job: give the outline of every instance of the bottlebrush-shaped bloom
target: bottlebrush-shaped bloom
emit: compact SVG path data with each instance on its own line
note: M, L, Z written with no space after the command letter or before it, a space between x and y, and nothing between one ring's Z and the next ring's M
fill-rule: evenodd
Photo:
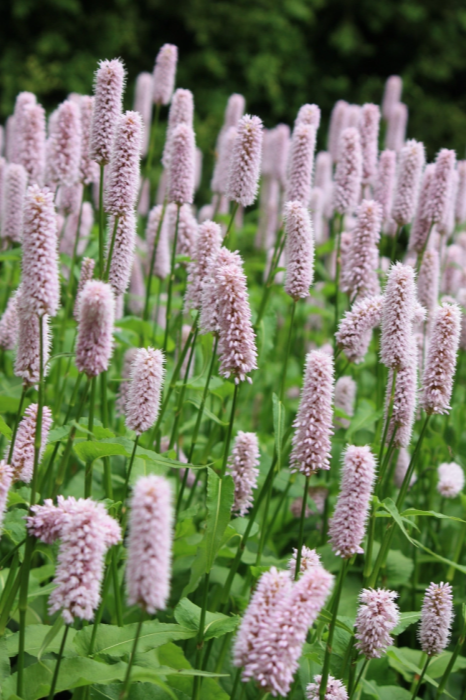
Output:
M58 108L47 148L47 182L55 185L72 185L80 179L81 145L81 125L80 110L77 104L70 100L65 100Z
M358 597L360 602L355 623L356 631L355 638L357 639L356 648L368 659L381 657L393 642L390 632L397 626L400 618L398 605L394 602L398 596L396 592L384 589L363 589Z
M394 439L394 445L397 447L408 447L411 441L412 429L415 417L417 393L417 354L414 345L414 341L411 337L409 351L409 358L404 366L398 370L396 377L394 397L387 437L390 442L396 427L396 433ZM393 371L391 368L388 373L385 406L385 420L387 420L387 414L391 393L393 375Z
M131 382L128 388L126 406L126 424L129 429L135 431L138 436L147 430L155 423L159 410L164 374L164 357L162 351L150 348L139 348L133 358L131 366Z
M46 189L41 189L36 185L29 187L26 194L24 211L22 273L22 303L25 309L40 316L44 314L55 317L59 306L59 286L56 219L53 198L53 193Z
M14 158L15 126L15 115L11 115L6 119L5 130L5 155L8 162L12 163Z
M433 322L426 363L423 376L421 405L428 415L435 413L439 414L448 413L450 409L449 405L452 391L460 335L461 319L461 312L459 306L443 302L436 312Z
M271 174L272 178L280 183L281 187L285 187L287 176L287 166L290 147L290 130L288 125L284 124L278 124L273 131L273 149L272 170Z
M195 157L195 136L192 127L185 124L179 124L173 131L171 138L170 159L168 191L168 201L180 204L192 204L194 195Z
M300 107L295 122L295 127L299 124L308 124L318 129L320 125L321 115L321 110L317 105L313 104L305 104Z
M382 113L385 119L388 119L394 106L400 103L402 91L402 80L400 76L394 75L386 79L382 105Z
M13 452L10 463L13 471L13 477L14 481L21 481L28 483L32 480L34 465L34 455L35 451L34 444L36 432L37 416L38 404L30 404L26 409L23 417L18 426ZM41 460L45 450L52 421L52 412L48 406L43 406L42 412L41 435L41 446L39 454L39 461ZM5 450L5 458L8 457L10 446L8 444Z
M455 217L456 223L461 224L466 221L466 160L460 160L457 162L458 184L455 206Z
M25 385L32 386L38 384L40 377L40 334L39 319L37 315L24 308L24 304L21 292L18 290L17 310L18 308L18 340L15 360L14 371L15 375L22 378ZM50 340L49 319L47 315L42 316L43 330L43 373L46 377L49 368L48 361L50 350Z
M149 145L151 124L152 112L152 90L153 80L152 75L148 72L141 72L137 77L136 81L134 103L134 111L139 113L142 119L143 125L143 135L141 147L141 156L147 155Z
M322 566L320 556L315 549L311 549L303 545L301 550L300 567L299 576L313 568L311 567ZM295 580L297 559L297 549L293 547L293 553L288 563L288 566L292 580Z
M301 203L303 207L308 207L310 199L312 184L314 154L316 141L316 133L317 129L315 125L303 122L296 125L293 131L290 148L289 157L288 175L285 199L287 202L292 201L296 201Z
M139 349L134 347L126 349L123 360L123 367L121 371L122 382L120 383L116 400L116 410L118 415L122 416L126 416L126 405L129 391L132 363L137 354Z
M395 469L394 480L395 485L397 488L401 488L410 463L410 456L408 452L405 448L400 448L396 465ZM413 474L410 481L410 487L416 480L416 476L417 475Z
M345 353L348 360L357 364L363 360L367 352L371 338L372 333L372 329L380 324L382 317L382 311L384 300L383 295L371 296L358 301L352 306L351 310L346 312L343 318L340 322L336 337L338 345Z
M399 152L403 147L406 136L406 130L408 118L408 109L405 103L399 102L393 106L388 119L385 141L385 148L386 148Z
M394 189L395 185L396 165L396 155L395 151L388 150L384 150L380 155L374 189L374 198L382 207L382 214L383 220L389 219L392 207Z
M79 317L79 301L80 295L88 281L92 280L95 266L95 261L91 258L83 258L81 265L80 276L77 289L74 308L73 315L77 321Z
M79 371L84 373L89 377L93 377L107 370L113 349L113 331L115 307L114 295L110 285L97 280L90 280L84 287L80 295L78 327L78 333L76 345L76 365Z
M410 359L410 343L416 296L414 276L414 271L411 266L396 262L390 269L388 276L384 297L382 320L381 351L381 361L386 367L398 370L408 366Z
M465 288L460 289L457 296L457 300L460 306L461 310L461 325L460 342L460 346L462 350L466 350L466 286Z
M285 696L289 693L294 674L298 667L298 662L310 626L314 623L330 592L334 577L321 566L315 566L302 575L292 586L289 592L275 607L268 624L254 643L244 670L243 679L253 677L262 689L269 691L273 696L280 695Z
M202 301L203 288L208 279L208 272L211 260L217 256L221 246L222 235L220 226L212 221L204 221L199 227L196 248L192 262L188 266L188 273L187 286L185 300L186 310L193 309L200 309Z
M348 695L343 682L329 675L328 677L325 695L325 700L348 700ZM320 687L322 678L319 674L314 677L314 682L307 685L306 690L306 696L307 700L319 700Z
M328 150L334 163L338 162L339 156L340 138L343 130L347 127L348 103L343 100L337 100L333 108L331 113L328 140Z
M435 584L431 583L427 589L423 600L420 625L418 634L422 649L429 657L439 654L447 647L449 639L452 622L454 617L452 588L450 584L446 583Z
M455 498L463 491L465 480L464 472L461 466L456 463L453 462L449 463L443 463L438 466L438 479L437 490L443 498Z
M312 226L313 224L314 237L316 244L319 245L324 242L326 234L324 230L324 215L325 195L322 189L315 187L311 191L310 207Z
M130 210L118 218L108 280L114 290L115 294L124 294L128 287L130 279L134 255L136 232L136 217L134 211ZM108 229L107 250L107 259L110 251L110 242L113 235L115 220L112 215L109 219Z
M91 134L94 105L94 97L85 95L80 97L79 103L81 122L81 149L80 172L80 181L86 185L97 181L99 174L98 164L90 158L90 150Z
M237 265L242 272L243 268L243 262L238 252L232 252L222 246L217 254L213 253L210 258L202 291L201 312L199 320L199 327L201 334L212 333L218 333L220 329L219 322L219 302L218 291L216 285L216 276L220 268L229 265Z
M347 111L347 127L359 128L361 117L362 107L356 104L350 104Z
M314 271L314 247L312 225L308 210L298 201L288 201L285 206L285 216L286 222L285 226L286 238L286 272L285 291L296 301L300 298L306 298L313 281Z
M325 216L328 216L328 208L332 198L332 160L330 155L327 151L322 151L317 154L315 162L314 188L320 188L324 194L324 206Z
M438 223L442 222L445 218L446 214L446 209L449 203L449 195L456 163L456 156L455 151L447 149L441 149L436 157L434 174L430 186L425 215L431 222Z
M245 515L251 507L253 503L253 491L256 486L259 473L258 467L260 454L257 436L255 433L238 431L228 464L229 471L233 479L235 487L235 498L233 507L233 511L238 512L241 517Z
M189 127L193 128L194 104L194 98L191 90L181 89L177 89L174 94L170 105L164 149L162 160L163 167L168 168L170 164L170 157L172 144L171 141L174 131L179 124L185 124Z
M466 253L461 245L454 243L446 248L443 253L442 293L455 297L459 288L461 287L465 278L464 268L466 261Z
M5 310L0 321L0 346L5 350L12 350L16 345L18 339L19 327L18 310L17 306L18 300L17 298L18 292L16 292L10 296Z
M160 225L159 244L156 253L156 258L159 251L162 224L161 222L161 218L163 211L163 205L156 205L151 209L149 213L145 232L146 248L147 253L145 261L146 265L146 273L151 275L150 265L159 227ZM168 253L168 265L170 265L169 252Z
M362 184L372 184L376 175L377 170L378 148L378 141L380 118L380 110L378 106L374 104L367 103L362 106L359 127L363 162L362 173Z
M0 463L0 535L2 531L4 517L6 510L9 490L12 482L13 474L11 466L7 464L5 460L1 460Z
M292 584L288 571L272 568L268 571L264 572L261 576L242 619L233 647L233 662L236 667L246 666L243 675L243 680L247 681L253 674L252 664L257 663L257 648L269 626L272 618L281 601L289 594Z
M94 90L94 106L92 120L89 157L103 167L110 161L115 134L120 120L122 105L122 98L125 79L125 70L123 62L119 59L101 61L95 75Z
M396 187L391 215L395 222L400 226L408 224L413 220L418 196L420 181L425 160L425 153L424 144L411 138L401 150Z
M18 163L18 143L21 139L23 128L23 117L24 111L28 106L37 104L36 96L33 93L24 91L19 93L16 98L15 103L14 113L7 124L7 158L10 163Z
M231 163L234 145L237 133L236 127L229 127L220 135L218 146L217 153L211 185L212 192L222 194L226 194L228 190Z
M376 470L376 460L368 446L358 446L348 445L344 453L342 472L341 488L334 514L329 527L329 534L333 551L339 556L348 559L357 553L364 553L361 547L365 534L366 524L369 510Z
M58 538L61 540L58 555L58 562L54 582L56 588L52 591L49 601L49 615L61 609L64 622L71 625L76 617L91 621L100 602L100 589L103 577L104 559L107 549L121 540L121 530L119 524L108 515L103 505L88 499L75 500L72 496L67 499L59 496L56 508L48 498L44 506L33 506L34 515L27 518L28 528L31 534L49 543Z
M417 296L420 303L428 312L429 315L431 316L435 309L438 301L439 285L439 255L435 249L427 249L424 254L417 281Z
M153 103L160 105L166 105L170 102L174 88L176 71L178 56L178 50L177 46L170 44L164 44L158 52L153 72Z
M425 247L429 233L431 229L431 222L429 218L428 209L429 204L430 190L435 172L435 164L428 164L424 171L414 220L411 227L409 241L409 250L417 253L421 253Z
M363 200L358 210L356 223L351 233L351 244L349 248L347 261L345 261L344 272L342 279L342 289L354 296L363 297L380 293L380 287L377 274L379 252L378 247L382 218L382 210L379 204L373 200Z
M185 204L180 207L178 224L177 255L193 257L196 249L198 228L198 224L193 214L191 205ZM173 241L175 234L177 211L177 206L172 204L167 207L167 214L169 218L170 238Z
M333 194L333 204L336 211L340 214L352 214L357 206L361 189L362 175L362 153L359 133L357 129L350 127L342 131L340 139L339 153L335 176Z
M330 451L331 447L330 438L333 433L332 424L332 409L334 374L333 358L321 350L314 350L307 354L304 381L298 413L293 424L295 431L292 442L293 447L290 458L291 471L299 471L307 476L320 469L328 470L330 466Z
M105 199L104 203L106 212L118 217L133 210L137 201L139 186L139 165L142 141L142 118L138 112L127 111L120 118L115 138L109 168L108 179L106 183Z
M19 244L22 240L24 216L24 203L26 191L27 179L27 174L22 165L11 163L6 168L3 190L3 201L1 223L1 234L2 238Z
M79 182L69 186L61 186L58 190L56 198L57 202L57 208L60 214L64 216L68 216L71 214L79 214L83 197L83 184Z
M171 571L171 560L173 517L171 488L168 480L161 476L151 475L141 478L136 482L130 504L129 529L127 544L128 556L126 568L126 579L128 602L129 606L136 604L150 614L165 608L168 600Z
M349 376L342 376L335 382L335 396L334 403L335 409L338 409L342 411L350 418L354 415L354 407L357 389L357 383ZM347 429L350 424L350 420L348 418L336 417L334 421L335 425Z
M243 95L235 93L233 93L228 99L224 117L224 128L236 127L243 115L245 110L245 99Z
M45 173L45 147L46 133L45 112L42 106L38 104L26 104L22 110L21 125L21 131L16 134L16 162L22 165L27 172L29 184L37 184L42 186Z
M453 235L455 228L455 206L459 183L459 175L457 169L454 168L451 176L450 185L448 192L447 199L444 209L442 220L437 224L436 229L439 234L449 236Z
M230 172L227 195L230 199L245 207L253 204L257 196L261 165L263 128L261 120L256 116L245 115L238 123L231 159Z
M236 385L241 381L252 381L247 375L253 370L257 368L257 354L254 331L252 325L246 278L242 269L236 264L230 264L216 270L215 279L215 284L218 291L219 307L218 317L219 321L219 340L220 374L227 378L233 374Z

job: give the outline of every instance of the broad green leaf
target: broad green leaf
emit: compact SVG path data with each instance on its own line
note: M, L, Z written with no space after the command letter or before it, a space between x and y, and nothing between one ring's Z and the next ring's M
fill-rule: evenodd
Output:
M327 622L325 623L330 623L332 619L332 615L326 610L322 609L319 614L318 618L322 621ZM336 622L336 626L350 634L353 635L353 629L343 622L338 618L337 618Z
M217 424L221 426L227 426L228 423L222 421L209 409L204 404L203 413L203 417L204 415L211 420ZM194 405L198 410L200 407L200 402L193 399L189 399L185 402Z
M4 435L8 440L10 439L12 434L12 430L5 422L2 416L0 416L0 434Z
M212 567L217 553L221 545L222 539L227 526L230 520L234 496L234 482L230 475L219 477L212 469L208 468L207 495L207 524L205 537L206 563L206 571L209 572Z
M280 470L281 466L281 462L283 442L283 437L285 429L285 410L283 404L279 399L275 393L272 395L273 407L273 418L274 428L275 446L277 457L277 469Z
M16 413L19 407L20 399L12 396L0 395L0 413Z
M415 542L410 536L407 532L404 526L402 519L398 510L395 504L392 499L386 498L380 505L387 510L393 518L405 536L411 544L415 544Z
M107 440L107 439L97 441L84 440L74 444L74 451L81 460L87 463L103 457L118 455L130 458L133 446L133 442L126 438L115 438ZM136 456L156 466L167 469L170 468L185 468L186 464L175 460L171 460L159 454L141 447L137 447ZM190 465L191 470L199 467Z
M420 612L415 611L411 612L404 612L400 613L400 619L398 624L393 631L393 635L397 636L407 629L410 625L414 624L419 620L420 616Z
M214 613L207 611L206 615L204 631L204 640L206 641L210 639L219 637L234 631L242 619L238 616L227 616L220 613ZM175 618L180 624L196 633L198 632L201 613L201 608L196 605L187 598L183 598L177 606L174 612Z
M428 511L418 510L414 508L410 508L405 511L401 514L402 517L423 516L434 517L440 519L444 519L466 523L466 521L462 519L453 516L449 516L444 514L433 511Z
M412 693L406 689L398 686L379 686L374 680L368 681L364 678L363 683L363 689L365 694L375 698L377 700L411 700L412 696Z
M38 653L37 656L38 661L40 661L43 655L48 649L61 630L64 626L64 620L60 614L56 619L54 624L49 628L49 632L45 636ZM60 638L60 643L62 641Z
M51 430L47 442L49 445L62 440L69 435L71 428L70 424L65 426L61 426Z
M438 554L426 547L420 542L416 540L413 540L413 543L427 553L436 559L462 572L462 573L466 574L466 566L461 565Z
M366 400L362 400L359 405L347 431L346 438L349 441L351 436L359 430L371 428L379 419L383 414L383 409L376 411L372 403Z
M188 670L191 669L191 665L185 657L181 648L172 643L169 643L158 650L158 658L160 663L171 668L184 669ZM188 677L181 674L167 676L167 683L177 691L177 696L182 700L191 700L193 687L193 678ZM215 678L204 678L202 685L202 691L201 696L202 700L228 700L229 696L223 690Z
M161 666L154 669L141 668L135 667L135 668L131 675L133 680L149 681L153 678L157 678L161 676L179 676L192 677L197 676L205 678L216 678L227 677L228 674L215 673L191 668L189 669L175 669L165 666Z
M114 625L100 624L98 629L94 646L94 655L104 654L117 658L131 653L133 643L138 624L134 623L120 627ZM164 624L154 619L143 623L138 644L138 654L154 649L171 641L188 639L194 636L194 631L176 624ZM93 625L83 629L76 634L74 641L74 645L78 654L87 656L92 633Z

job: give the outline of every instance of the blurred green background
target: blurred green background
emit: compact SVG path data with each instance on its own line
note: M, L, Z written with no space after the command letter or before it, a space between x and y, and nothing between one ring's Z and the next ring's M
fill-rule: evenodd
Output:
M125 102L131 108L135 77L141 70L152 70L155 54L165 41L179 45L180 55L177 84L195 92L197 141L206 153L212 149L228 95L234 91L246 95L248 111L260 115L269 127L281 120L291 123L300 105L308 101L320 104L323 116L319 147L324 147L329 113L335 100L341 97L351 102L380 101L386 76L396 72L404 79L403 99L410 109L408 135L424 140L430 159L441 146L455 147L460 157L464 157L466 140L466 3L462 0L258 0L0 0L0 106L2 122L12 110L17 91L32 90L48 110L59 102L71 91L90 92L97 59L123 57L129 76Z

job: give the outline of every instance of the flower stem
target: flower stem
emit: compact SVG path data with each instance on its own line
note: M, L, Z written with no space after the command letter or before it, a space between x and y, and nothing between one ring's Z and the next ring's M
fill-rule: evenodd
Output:
M286 349L284 359L283 366L281 383L280 387L279 396L280 401L283 401L283 397L285 388L287 371L288 362L289 358L294 327L294 320L296 308L296 299L293 299L291 309L289 326L289 330Z
M17 413L16 416L9 449L7 463L10 464L13 453L17 432L18 427L22 413L22 409L24 401L28 387L24 384L23 386Z
M349 700L353 700L352 699L363 676L367 668L368 662L369 664L369 659L365 658L357 677L357 678L353 687L350 692L349 696Z
M330 666L330 660L332 652L332 645L334 632L336 624L340 599L349 564L349 560L345 559L342 563L337 582L334 597L332 603L332 618L329 626L323 667L319 695L320 700L325 700L328 679Z
M101 164L100 167L99 195L99 269L100 277L102 278L104 271L104 221L103 198L104 174L105 165Z
M148 274L146 289L146 295L143 316L144 321L148 320L149 311L149 307L151 292L153 270L159 242L161 230L165 214L166 206L166 199L164 199L162 210L158 224L157 230L151 254L150 268Z
M108 426L108 415L107 392L107 371L103 371L100 376L101 402L101 416L102 426L107 429ZM111 476L110 461L109 457L103 457L104 473L104 480L106 497L112 499L113 495L112 481Z
M154 118L151 129L151 133L150 142L147 160L146 162L144 179L149 179L149 183L151 178L149 178L151 170L154 153L155 153L157 129L159 120L160 110L160 103L156 103L155 110ZM141 191L142 193L143 182L141 185Z
M119 217L115 215L114 219L114 223L112 235L108 253L107 262L105 272L103 277L103 281L108 282L111 264L116 238L117 228L118 230Z
M218 336L216 333L213 343L211 360L206 380L195 426L193 433L188 459L188 463L192 463L193 455L198 436L208 392L210 381L212 375L215 362L218 344Z
M387 412L385 420L384 430L383 435L381 442L379 454L379 466L382 462L382 457L388 431L390 422L394 399L394 395L396 386L396 382L397 370L394 370L393 373L389 404L387 408ZM380 481L380 475L379 477L379 483Z
M68 623L65 627L59 651L59 653L55 667L54 673L48 699L53 700L57 683L61 663L65 646L69 628Z
M450 675L452 671L457 658L460 653L465 640L466 632L466 618L463 622L463 627L454 650L452 654L449 662L446 668L439 684L435 698L435 700L439 700L445 689Z
M393 238L392 248L390 258L391 262L394 262L397 248L398 239L402 229L402 225L398 224L397 225L397 226L395 234Z
M301 511L298 542L298 546L296 558L295 581L298 577L299 576L302 552L304 529L305 514L308 494L309 486L310 476L306 476L302 507Z
M232 433L238 395L239 391L239 383L235 384L229 422L224 447L223 461L222 464L221 473L222 477L225 473L229 454L229 451Z
M256 321L254 325L256 331L263 317L266 307L271 288L275 274L285 243L284 231L282 227L277 234L274 250L269 269L266 282L264 286L264 290Z
M96 386L96 377L92 377L91 382L91 389L89 405L88 428L88 440L90 441L92 438L94 419L94 410ZM93 462L91 459L86 466L85 477L85 492L84 497L87 498L91 497L92 489L93 467Z
M175 234L173 242L171 261L170 277L169 277L167 297L166 317L165 334L164 333L163 349L164 355L166 352L169 334L169 329L171 318L171 309L173 285L175 277L175 265L178 236L180 212L181 204L177 204L176 222L175 229Z
M175 413L175 418L173 425L169 443L169 450L173 449L177 438L178 428L182 413L184 398L186 391L186 387L192 362L194 355L195 347L198 331L198 326L196 325L187 364L182 386L179 396L178 403Z
M144 610L141 610L141 614L140 618L136 632L131 653L129 660L125 677L122 690L120 694L120 700L124 700L127 698L131 681L130 677L138 642L141 632L144 619Z
M208 571L205 575L203 600L202 604L197 641L196 660L195 667L200 669L203 648L204 644L204 637L205 621L207 608L209 585L210 574ZM195 675L193 685L193 700L199 700L200 686L200 677Z
M227 229L223 240L223 244L225 245L225 243L230 233L239 205L239 203L238 202L234 202L231 215Z
M128 464L126 477L125 479L124 490L122 500L124 504L127 496L128 486L135 457L139 439L140 435L136 435L134 442L133 447L132 453Z
M343 227L344 217L343 215L339 215L340 220L339 223L339 229L336 235L336 265L335 288L335 309L334 330L334 334L338 330L339 313L339 287L340 283L341 263L340 256L341 258L341 235ZM334 335L334 341L336 344L336 339Z
M415 700L417 696L421 686L426 672L432 657L428 656L423 667L421 674L415 688L412 696L412 700Z

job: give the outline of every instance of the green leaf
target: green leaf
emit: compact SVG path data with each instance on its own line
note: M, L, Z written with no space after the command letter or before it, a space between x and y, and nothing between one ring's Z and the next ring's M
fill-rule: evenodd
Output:
M207 524L205 537L206 561L206 572L210 571L214 562L217 553L220 547L225 530L230 521L232 507L234 496L234 483L232 478L228 475L220 478L212 469L208 468L207 493Z
M434 511L428 511L418 510L414 508L410 508L405 511L401 514L402 517L421 516L425 516L434 517L440 519L444 519L466 523L466 521L460 518L455 517L446 515L441 513L438 513Z
M40 661L44 653L48 648L56 637L64 625L64 620L60 614L56 619L52 627L49 628L49 632L45 636L38 653L37 656L38 661Z
M395 504L391 498L385 498L381 505L393 518L405 536L411 544L415 544L415 542L410 536L407 532L404 526L402 519L398 510Z
M400 619L398 625L394 629L392 634L396 636L400 634L404 631L411 625L415 623L419 620L420 616L420 612L414 611L412 612L404 612L400 613Z
M275 446L277 457L277 469L281 470L281 461L283 441L283 437L285 429L285 410L283 405L276 394L274 393L272 397L273 405L273 418L274 428Z
M209 409L204 405L203 414L208 418L217 424L224 427L228 425L228 423L222 421ZM198 410L200 407L200 401L196 401L195 399L189 399L185 402L193 404Z
M379 419L383 414L383 408L378 411L374 410L374 405L370 402L366 400L362 400L359 405L347 431L346 438L349 441L351 436L359 430L371 428Z
M12 396L0 395L0 413L16 413L19 407L20 399Z
M214 613L207 611L206 615L204 631L204 640L219 637L234 631L242 619L238 615L231 616L227 616L220 613ZM176 620L185 627L190 629L195 634L198 632L201 613L201 608L196 605L187 598L183 598L175 609L174 614Z
M326 610L322 609L319 614L319 619L327 623L330 623L332 619L332 615ZM338 618L337 618L336 622L336 626L350 634L353 635L353 629L344 623Z
M0 416L0 434L4 435L8 440L11 439L12 431L12 430L5 422L2 416Z
M379 686L374 680L368 681L364 678L363 683L363 687L364 693L375 698L377 700L411 700L412 696L412 693L406 689L398 686Z
M83 440L74 444L74 451L81 460L87 463L103 457L118 455L130 458L132 453L133 445L133 441L127 438L114 438L108 440L106 439L98 441ZM170 459L154 452L138 446L136 452L136 456L154 465L165 469L172 468L186 468L185 463ZM190 469L204 468L190 465Z
M97 631L94 647L94 656L103 654L117 658L131 653L133 643L138 624L134 623L122 627L118 627L114 625L100 624ZM195 633L190 629L176 624L164 624L154 619L143 623L138 644L138 653L149 651L172 641L187 639L193 637ZM79 655L87 656L92 633L93 625L83 629L76 634L74 641L74 645Z
M62 440L69 435L72 426L66 425L68 426L62 426L51 430L47 441L48 445Z
M439 561L452 567L465 574L466 574L466 566L464 566L446 558L434 552L426 547L420 542L413 539L413 543L427 553Z

